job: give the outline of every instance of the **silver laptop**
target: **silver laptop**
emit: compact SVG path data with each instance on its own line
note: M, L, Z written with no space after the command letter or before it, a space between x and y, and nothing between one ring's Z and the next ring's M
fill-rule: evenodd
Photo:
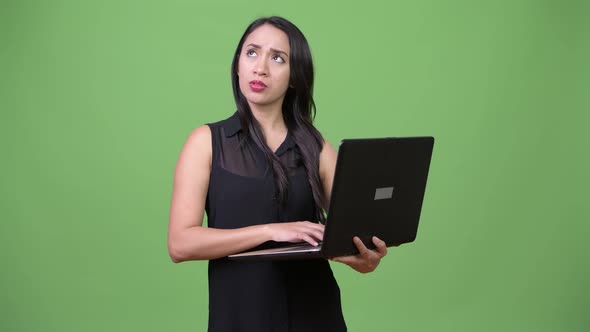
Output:
M376 236L386 242L387 247L413 242L416 238L434 143L434 137L407 137L397 138L345 139L340 142L333 185L323 239L318 247L307 243L280 243L278 247L267 249L246 251L228 256L231 260L272 260L326 258L358 254L358 251L352 240L357 235L369 249L375 249L371 236Z

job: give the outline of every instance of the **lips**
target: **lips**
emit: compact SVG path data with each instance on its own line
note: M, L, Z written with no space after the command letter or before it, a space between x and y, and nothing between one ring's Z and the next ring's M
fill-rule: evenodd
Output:
M256 80L254 80L249 82L250 89L256 92L258 92L262 91L267 88L266 83L265 85L262 81Z

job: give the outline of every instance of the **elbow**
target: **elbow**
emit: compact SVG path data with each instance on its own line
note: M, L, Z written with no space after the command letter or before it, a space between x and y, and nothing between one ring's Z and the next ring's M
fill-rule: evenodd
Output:
M175 263L180 263L184 261L180 256L171 252L169 252L169 256L172 262Z
M184 261L180 255L176 252L169 249L168 253L170 258L173 263L179 263Z
M179 246L169 239L168 244L168 253L170 258L173 263L180 263L186 261L187 259L183 252L179 247L177 247Z
M169 256L173 263L180 263L185 261L202 260L207 260L211 258L203 254L204 251L202 250L201 246L195 245L195 242L200 242L195 239L191 239L192 242L189 242L186 237L182 236L179 232L175 234L170 234L168 238L168 252Z
M187 261L201 260L205 260L209 258L198 256L199 255L189 254L188 252L181 250L173 248L169 248L168 252L170 258L173 263L179 263Z

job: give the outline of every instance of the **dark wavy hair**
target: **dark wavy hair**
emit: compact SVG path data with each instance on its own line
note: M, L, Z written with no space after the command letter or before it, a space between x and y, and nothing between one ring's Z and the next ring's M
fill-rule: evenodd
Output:
M283 101L282 111L285 124L301 153L316 207L315 218L321 222L325 222L326 199L319 174L319 157L324 141L320 133L313 125L316 111L313 95L314 71L311 53L307 40L301 31L291 22L281 17L273 16L256 19L249 25L242 36L236 49L232 63L231 72L233 94L243 129L246 137L250 136L262 149L266 158L272 166L276 189L281 205L286 202L289 183L286 167L265 143L265 138L258 122L254 117L248 103L239 86L238 69L239 59L244 42L251 32L262 25L269 24L285 32L288 37L290 48L290 83Z

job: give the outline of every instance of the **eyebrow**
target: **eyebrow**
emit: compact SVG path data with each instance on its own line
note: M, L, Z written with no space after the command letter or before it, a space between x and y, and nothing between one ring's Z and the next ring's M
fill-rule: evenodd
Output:
M270 48L270 50L276 53L281 53L288 57L290 56L285 52L281 50L272 48ZM259 45L251 43L246 46L251 47L249 46L260 49L263 48Z

